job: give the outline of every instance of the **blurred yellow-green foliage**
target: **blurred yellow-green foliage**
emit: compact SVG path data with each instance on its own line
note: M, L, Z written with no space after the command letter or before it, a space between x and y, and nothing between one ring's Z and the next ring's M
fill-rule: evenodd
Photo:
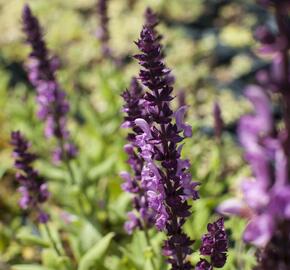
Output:
M250 109L241 95L244 86L254 80L254 72L263 64L252 49L255 44L252 34L253 27L268 17L251 1L179 0L109 0L109 15L110 45L115 57L126 59L126 63L119 68L110 60L102 58L100 44L95 35L98 25L98 16L96 12L96 0L8 0L0 0L0 179L0 269L37 270L67 269L66 257L58 259L48 243L48 237L43 227L39 229L18 209L17 202L19 197L15 181L9 141L10 131L19 129L25 133L32 143L32 149L41 156L35 167L49 180L49 189L53 195L48 205L52 216L52 231L57 242L62 244L71 256L71 270L81 261L93 254L97 268L90 266L77 269L151 269L150 260L159 251L163 235L150 230L154 252L149 249L141 232L128 237L123 230L126 213L130 207L130 196L121 192L119 172L127 168L123 147L125 143L126 131L120 129L122 119L120 94L129 85L130 77L138 74L138 64L131 58L137 51L134 42L138 37L143 21L145 7L150 6L160 14L160 26L166 53L166 61L176 78L174 94L178 97L184 90L189 108L187 120L194 128L194 137L186 141L184 155L191 160L193 178L201 182L201 200L193 203L193 217L186 223L186 230L198 242L208 221L214 220L214 208L235 190L240 179L250 173L242 159L242 154L236 142L235 127L239 116ZM25 69L25 65L30 49L24 41L21 23L21 11L25 2L29 3L42 24L49 49L62 60L58 78L68 97L71 106L69 129L79 148L79 156L72 166L78 180L78 186L68 185L68 175L65 167L51 164L50 153L55 142L46 140L43 135L43 124L36 117L35 91L28 82ZM252 269L254 250L244 246L240 240L245 223L237 219L231 219L225 222L231 236L229 259L224 269ZM226 126L222 146L217 145L213 137L212 105L215 100L219 101ZM78 207L77 196L83 202L88 218L81 215ZM160 269L167 269L161 256L157 256L156 263ZM103 249L99 255L92 252ZM198 253L191 260L196 262Z

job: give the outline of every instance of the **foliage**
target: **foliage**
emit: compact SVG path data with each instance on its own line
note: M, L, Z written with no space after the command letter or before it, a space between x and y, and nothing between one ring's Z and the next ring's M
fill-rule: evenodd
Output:
M121 113L122 101L120 94L129 85L130 77L137 74L137 65L130 57L137 52L133 42L137 38L143 23L143 13L148 4L160 14L161 21L160 30L164 35L168 67L174 67L176 96L184 90L189 108L186 121L193 126L193 138L187 140L183 155L191 160L192 165L190 169L193 179L201 183L200 191L201 199L193 204L193 216L185 225L186 233L195 239L206 232L206 224L216 219L215 209L217 205L235 191L241 177L249 174L249 168L244 164L235 134L236 120L250 108L240 95L245 84L253 79L253 72L265 63L258 59L252 49L254 44L251 28L268 17L252 1L162 0L158 1L118 0L109 1L109 15L110 45L116 58L126 59L122 67L118 66L111 60L102 58L100 44L94 34L98 26L95 0L69 0L28 1L45 30L45 38L51 51L60 58L61 68L57 75L61 85L67 93L71 108L68 125L74 142L78 145L79 155L71 164L78 183L72 185L65 165L52 164L51 152L56 142L43 137L43 124L36 117L35 91L28 81L24 64L29 53L21 29L21 10L25 1L20 0L0 1L0 129L0 269L28 270L66 270L70 269L87 270L96 269L101 270L150 269L169 269L160 252L164 235L153 229L149 231L150 244L144 232L136 232L131 236L127 236L123 228L127 212L131 207L130 196L121 190L120 171L127 169L126 156L123 150L126 134L120 127L123 118ZM49 224L50 236L44 226L39 226L17 207L18 195L14 174L9 138L11 130L21 130L31 141L33 150L40 155L36 167L48 181L51 197L46 207L51 216ZM238 219L226 220L226 226L231 238L228 261L223 269L250 269L255 263L253 256L255 251L240 242L245 223ZM213 136L212 105L217 98L220 103L225 124L222 144L217 144ZM195 264L198 260L197 253L189 259ZM61 253L57 254L51 241L51 237Z

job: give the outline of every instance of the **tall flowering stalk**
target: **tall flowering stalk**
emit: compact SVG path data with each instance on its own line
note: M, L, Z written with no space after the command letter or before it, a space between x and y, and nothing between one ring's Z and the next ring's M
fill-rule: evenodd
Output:
M256 113L252 115L247 115L241 118L238 131L241 143L245 150L245 158L251 166L253 174L252 178L244 180L242 184L243 199L231 199L220 205L219 210L226 214L233 214L242 216L248 219L249 223L244 232L244 240L259 248L257 269L289 269L290 255L289 249L290 243L290 186L289 177L290 167L289 163L290 157L290 94L289 65L288 54L290 47L290 29L287 14L290 8L289 1L259 1L265 7L273 7L275 12L279 32L275 33L265 26L258 27L255 35L262 44L259 52L273 54L273 62L270 69L261 71L256 75L260 85L249 86L246 90L246 96L254 105ZM272 115L270 99L267 90L281 94L284 127L279 129L275 123Z
M187 125L182 121L186 110L186 106L179 108L175 113L171 110L170 103L173 99L172 93L173 89L172 85L173 81L170 75L170 71L165 65L163 59L164 55L160 42L161 36L157 33L155 20L150 19L150 10L146 10L147 20L140 34L140 38L136 43L141 53L134 56L142 67L139 73L139 78L146 89L141 101L142 107L142 112L138 118L134 121L133 127L138 128L138 132L134 138L135 143L140 150L138 154L143 161L143 165L141 173L141 186L146 191L149 205L154 214L154 221L157 229L166 233L167 237L163 247L163 254L167 256L172 269L176 270L183 269L192 269L193 267L186 257L192 253L191 245L194 243L183 231L183 226L186 220L191 214L188 199L198 200L198 194L196 190L198 183L192 182L192 178L189 170L190 164L188 160L181 159L182 141L187 137L192 135L191 127Z
M183 230L183 226L187 218L191 215L190 206L188 202L191 199L195 200L199 198L196 188L199 184L192 181L192 177L189 171L190 165L189 160L181 159L182 143L185 138L193 136L191 127L182 121L186 112L186 106L180 107L177 111L173 112L170 107L170 102L174 99L172 95L174 78L170 75L170 71L164 63L164 54L160 41L162 37L157 31L158 20L154 12L149 7L145 13L145 24L141 32L140 37L136 44L141 53L134 56L138 61L141 67L138 78L144 86L140 86L137 80L133 78L130 88L123 93L124 105L123 110L126 114L125 121L122 126L132 129L127 138L129 143L124 147L129 157L128 162L131 166L133 173L133 177L127 172L121 174L125 181L122 186L124 190L135 195L133 200L135 212L129 212L129 220L124 226L130 234L135 227L142 228L142 224L154 224L158 230L166 232L167 238L163 246L163 254L167 256L172 270L180 270L193 269L193 265L188 260L187 256L193 253L191 246L195 242L189 238ZM208 226L209 233L203 238L203 245L211 245L212 258L209 263L205 258L200 261L195 269L213 269L213 267L222 267L226 259L226 246L221 247L221 232L224 233L222 219ZM149 212L147 207L139 207L144 205L149 206ZM209 243L208 239L212 239L213 243ZM136 209L139 214L135 215ZM208 255L201 252L201 255Z
M37 89L38 117L46 123L45 134L48 138L55 137L59 141L59 145L54 152L54 159L57 163L61 160L70 159L76 155L76 148L74 144L70 143L69 132L67 128L67 114L69 111L69 105L66 99L66 94L61 88L57 80L55 73L58 68L58 64L55 58L49 56L49 53L43 38L42 30L37 18L33 15L29 6L25 5L22 15L23 30L26 35L26 41L31 46L32 50L29 57L28 68L28 73L31 84Z
M49 193L45 179L39 175L38 171L34 169L32 164L37 158L35 154L30 152L29 151L30 144L25 138L19 131L15 131L11 133L11 145L14 147L13 152L13 156L15 160L14 166L18 171L16 178L20 187L19 186L19 190L22 196L19 202L19 206L24 210L35 211L38 213L38 221L41 223L46 223L49 219L48 215L42 208L42 204L48 200Z

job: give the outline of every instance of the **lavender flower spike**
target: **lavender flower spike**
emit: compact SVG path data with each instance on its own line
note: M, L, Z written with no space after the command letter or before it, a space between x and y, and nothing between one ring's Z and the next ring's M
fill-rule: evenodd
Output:
M49 219L48 214L43 211L41 207L42 204L48 200L49 194L45 180L44 180L32 166L32 164L36 159L36 155L29 152L29 143L19 131L11 132L11 143L14 148L13 152L13 156L15 160L15 168L19 170L19 173L16 174L16 178L20 186L19 190L22 196L19 202L20 207L23 209L36 211L38 214L38 221L41 223L46 223Z
M188 199L198 199L198 192L195 190L198 183L192 181L189 171L189 161L180 159L182 146L181 143L185 137L191 136L191 128L183 122L183 116L185 112L185 108L180 108L175 114L170 107L170 102L173 98L172 93L173 89L172 82L169 78L170 70L165 66L163 56L164 58L162 47L159 42L161 38L152 24L146 23L141 32L140 38L136 43L141 53L135 56L141 66L139 74L139 78L146 89L144 96L144 115L135 120L135 124L143 131L136 136L136 143L141 151L140 155L144 161L141 183L148 195L149 206L154 212L155 224L158 229L165 231L167 238L164 244L163 250L163 254L167 256L172 270L182 270L193 269L191 264L186 257L192 253L191 245L194 243L183 231L183 225L188 217L191 215Z
M49 52L43 39L43 33L37 18L32 13L29 6L25 4L22 15L23 30L26 35L26 42L31 45L32 51L29 56L28 69L28 73L31 84L37 89L38 117L42 120L44 120L46 125L45 130L45 135L48 137L56 137L60 143L59 147L54 151L54 158L57 162L66 158L73 158L76 154L76 147L69 142L69 132L66 127L67 123L67 114L69 110L69 105L66 99L66 94L60 87L57 81L55 74L58 67L54 58L49 56Z

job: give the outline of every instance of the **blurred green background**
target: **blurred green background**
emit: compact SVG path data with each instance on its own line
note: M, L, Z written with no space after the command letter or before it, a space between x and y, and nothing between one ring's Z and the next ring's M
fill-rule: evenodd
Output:
M201 182L201 200L193 203L193 216L186 224L186 230L198 243L207 223L215 218L214 209L224 199L231 196L242 177L249 174L249 169L245 165L235 135L236 121L251 108L241 95L245 85L254 81L255 71L267 64L267 59L261 60L255 53L256 44L252 34L254 28L260 23L272 19L251 0L238 1L210 0L109 0L109 15L110 45L116 57L125 59L125 65L117 67L111 60L102 58L99 42L94 34L99 26L95 0L33 0L29 1L15 0L0 0L0 197L0 269L32 270L63 269L66 258L57 259L45 240L45 234L19 210L17 202L19 198L15 181L9 136L12 130L22 130L33 144L32 149L41 156L35 167L47 178L52 196L48 205L52 218L52 227L56 238L71 255L74 266L91 251L104 235L114 231L115 236L94 265L85 269L150 269L149 261L152 256L161 269L166 269L162 256L158 256L146 245L143 234L139 232L127 237L122 227L130 206L130 196L121 191L119 172L128 168L123 148L127 131L119 129L122 122L122 101L120 94L128 85L132 76L137 75L139 65L130 57L138 51L133 41L137 40L143 21L144 9L149 6L159 13L161 22L158 30L162 33L168 64L176 78L175 87L176 107L180 93L186 93L186 101L189 106L187 121L193 126L194 136L186 141L184 155L191 160L193 178ZM43 124L36 117L35 91L28 82L24 64L31 49L24 42L21 23L21 10L25 2L29 3L33 11L38 17L43 27L47 44L52 53L58 56L61 62L58 78L68 97L71 107L69 126L71 133L79 148L79 156L72 166L80 184L70 187L65 167L54 165L50 159L50 153L56 143L52 140L48 141L43 137ZM244 245L240 240L245 223L237 219L226 220L226 226L231 237L228 261L224 269L252 269L255 251ZM222 145L218 145L213 136L212 108L215 100L219 101L225 123ZM155 251L158 255L163 235L152 230L150 234ZM76 196L82 200L88 217L80 215ZM195 263L198 259L198 252L190 259Z

